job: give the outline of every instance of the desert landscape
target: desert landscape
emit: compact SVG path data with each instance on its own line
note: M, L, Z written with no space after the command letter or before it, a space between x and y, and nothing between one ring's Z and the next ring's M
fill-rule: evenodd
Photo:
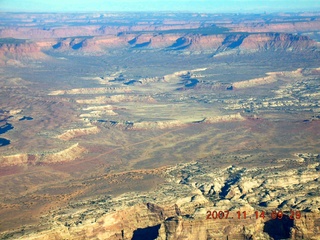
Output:
M0 239L213 239L320 239L320 13L315 12L258 14L138 13L19 13L0 12L0 235Z

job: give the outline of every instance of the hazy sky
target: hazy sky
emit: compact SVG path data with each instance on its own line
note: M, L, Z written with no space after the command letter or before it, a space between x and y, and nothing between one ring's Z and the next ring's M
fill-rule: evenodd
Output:
M292 11L320 11L320 0L0 0L0 11L67 11L71 12L80 11L177 11L200 12L257 12Z

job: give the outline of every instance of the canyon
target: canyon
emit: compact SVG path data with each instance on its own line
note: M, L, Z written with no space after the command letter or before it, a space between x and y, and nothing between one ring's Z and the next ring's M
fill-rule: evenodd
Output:
M320 130L320 65L320 13L260 14L125 13L8 13L0 12L0 162L0 239L271 239L320 239L319 142Z

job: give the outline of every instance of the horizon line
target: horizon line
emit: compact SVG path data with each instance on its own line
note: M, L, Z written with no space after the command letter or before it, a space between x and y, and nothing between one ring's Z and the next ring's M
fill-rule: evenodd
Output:
M278 13L279 14L284 13L288 14L311 13L319 13L320 15L320 9L318 10L305 10L296 11L292 10L280 11L281 10L275 11L265 11L267 10L261 11L228 11L223 11L209 12L195 11L191 11L181 10L183 11L174 10L170 11L166 10L146 10L134 11L106 10L100 10L78 11L67 11L69 10L63 11L24 11L26 10L20 11L11 11L13 10L4 11L0 10L0 13L75 13L73 14L80 13L172 13L205 14L240 14L238 15L245 14L274 14Z

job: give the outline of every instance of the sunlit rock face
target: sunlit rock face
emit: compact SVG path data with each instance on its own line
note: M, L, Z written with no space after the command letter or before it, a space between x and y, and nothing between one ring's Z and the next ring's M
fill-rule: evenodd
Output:
M121 13L42 13L0 13L0 238L7 239L268 239L320 239L319 196L320 77L319 58L319 13L312 13L247 15L170 13L125 14Z
M307 36L300 36L284 33L236 34L223 34L207 36L196 34L181 35L168 33L158 35L146 34L118 36L106 35L108 36L98 36L90 38L84 37L80 37L76 38L70 37L59 40L51 39L46 41L35 39L31 42L26 42L22 41L14 44L8 43L0 44L0 54L4 57L0 60L2 65L11 65L20 63L25 65L28 61L45 60L50 60L50 57L45 53L49 50L58 53L67 52L75 54L98 55L104 54L113 49L120 49L124 48L128 49L137 50L145 49L154 50L186 51L198 54L202 52L206 53L221 54L249 53L263 51L310 51L317 48L318 44Z

